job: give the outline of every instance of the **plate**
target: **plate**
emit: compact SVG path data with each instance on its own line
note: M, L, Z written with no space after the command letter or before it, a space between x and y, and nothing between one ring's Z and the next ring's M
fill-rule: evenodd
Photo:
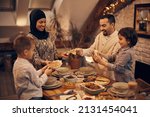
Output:
M131 90L127 90L129 91L125 94L114 93L112 90L112 88L109 88L107 91L110 95L120 97L124 98L122 97L131 97L135 95L135 94L136 93Z
M72 72L69 68L65 67L61 67L57 69L53 72L52 71L52 76L57 77L63 77L64 75L68 75L72 74Z
M57 69L57 68L61 67L62 63L62 61L58 60L54 60L56 61L53 61L50 63L48 65L49 68Z
M111 93L112 92L116 94L122 95L126 95L127 94L129 90L125 90L121 91L116 90L113 86L111 89Z
M97 71L93 71L95 70L91 67L83 67L79 68L79 71L84 73L85 76L94 75L98 74L95 72Z
M45 84L46 85L50 85L54 84L57 80L57 78L55 77L50 76Z
M104 77L99 76L97 77L95 82L98 84L103 85L107 85L111 82L110 81L109 79Z
M57 68L56 71L59 73L63 73L61 74L66 73L70 71L70 69L66 67L59 67L61 68Z
M128 89L128 83L122 82L116 82L112 84L113 87L117 89L121 89L124 90Z
M62 86L62 83L60 81L56 81L54 84L48 85L43 85L42 88L45 89L54 89L58 88Z

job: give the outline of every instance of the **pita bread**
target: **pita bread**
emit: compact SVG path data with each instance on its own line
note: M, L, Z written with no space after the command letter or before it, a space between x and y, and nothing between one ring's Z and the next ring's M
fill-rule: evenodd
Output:
M55 69L61 67L62 63L62 61L58 60L54 61L53 61L47 66L50 68L51 68Z

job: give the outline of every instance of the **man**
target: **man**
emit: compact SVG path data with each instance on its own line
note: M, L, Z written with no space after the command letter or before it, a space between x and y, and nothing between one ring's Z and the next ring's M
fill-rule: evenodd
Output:
M81 49L81 48L77 50L77 54L81 55L82 56L92 56L93 52L98 51L96 52L108 55L111 55L117 52L120 47L119 43L118 42L119 38L118 40L118 31L115 30L115 17L113 15L109 14L105 15L102 15L104 16L100 17L99 23L100 25L100 29L101 31L97 36L94 43L87 49ZM107 68L97 63L94 64L96 65L94 65L99 74L103 75L104 76L109 78L114 79L112 72L108 71Z

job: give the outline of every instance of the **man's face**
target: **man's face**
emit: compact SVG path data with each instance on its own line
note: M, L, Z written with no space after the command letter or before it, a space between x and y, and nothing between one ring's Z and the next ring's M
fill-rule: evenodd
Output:
M103 33L104 36L108 36L112 34L114 30L114 23L112 23L110 24L109 20L106 18L102 19L101 18L99 22L100 26L100 29Z

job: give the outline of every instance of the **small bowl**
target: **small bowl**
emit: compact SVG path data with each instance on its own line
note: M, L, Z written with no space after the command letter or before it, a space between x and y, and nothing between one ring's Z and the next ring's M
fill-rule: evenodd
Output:
M101 92L105 91L105 87L101 86L102 85L98 85L94 83L92 84L96 85L100 87L96 89L92 89L85 86L87 85L82 85L84 91L89 94L93 95L97 95Z
M76 82L77 80L77 76L73 75L66 75L63 77L66 82Z

